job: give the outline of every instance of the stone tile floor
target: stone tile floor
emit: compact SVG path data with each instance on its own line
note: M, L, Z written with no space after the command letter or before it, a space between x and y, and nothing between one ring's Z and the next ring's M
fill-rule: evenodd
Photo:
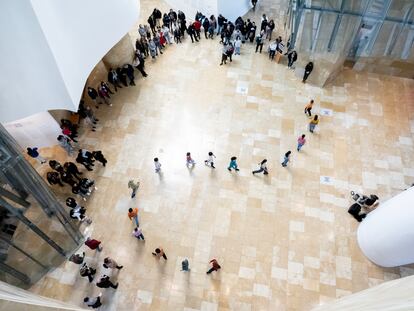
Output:
M103 242L103 253L87 252L87 262L98 266L98 274L104 272L101 264L104 257L112 256L125 266L115 277L120 283L118 290L104 289L104 310L240 310L309 310L314 306L414 272L412 267L383 269L369 262L359 250L356 239L357 222L345 212L350 204L348 192L355 189L378 194L383 201L397 193L413 182L414 81L344 70L333 84L323 89L301 83L284 63L270 63L266 55L255 54L253 46L247 43L231 64L219 66L221 48L217 39L193 44L186 39L182 45L173 45L156 61L147 60L148 79L139 78L136 87L124 88L114 96L114 107L103 107L98 114L102 124L98 131L86 133L80 142L83 147L103 150L109 161L107 168L99 168L91 174L100 188L87 203L89 213L95 222L85 230ZM81 305L84 295L97 294L100 290L78 275L77 265L67 262L45 277L31 289L36 293ZM146 242L139 242L130 235L134 227L127 217L128 207L138 207ZM321 122L313 136L307 130L308 120L302 110L311 97L316 101L314 112L321 115ZM141 187L136 198L131 201L126 184L130 178L140 179ZM270 174L252 176L251 172L264 157L268 159ZM155 4L164 11L170 7L158 1L141 2L144 20ZM208 260L216 257L222 266L221 272L206 275ZM239 157L240 173L230 173L225 169L232 155ZM150 251L161 245L168 255L168 262L155 260ZM216 170L205 167L203 162L210 150L217 155ZM307 134L307 142L300 154L296 152L296 138L303 133ZM185 166L185 153L190 150L197 163L192 171ZM293 150L292 160L286 169L279 165L286 150ZM180 272L182 258L189 258L191 273ZM153 159L157 156L162 164L162 174L154 174ZM62 161L65 156L61 153L55 156ZM130 33L136 37L135 29Z

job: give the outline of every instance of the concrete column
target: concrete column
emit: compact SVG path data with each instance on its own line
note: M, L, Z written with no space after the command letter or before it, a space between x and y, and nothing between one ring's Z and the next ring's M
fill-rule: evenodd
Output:
M376 264L385 267L394 267L414 263L414 210L413 206L414 198L414 186L390 199L384 203L381 203L379 207L368 215L359 226L357 236L359 245L363 253L372 261Z
M121 66L127 63L132 63L135 51L134 45L131 37L128 32L116 45L112 47L110 51L104 56L102 60L104 64L107 68L116 68Z

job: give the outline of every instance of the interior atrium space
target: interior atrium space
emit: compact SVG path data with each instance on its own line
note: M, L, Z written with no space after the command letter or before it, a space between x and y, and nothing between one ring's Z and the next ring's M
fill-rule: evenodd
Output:
M112 0L98 1L6 0L0 3L1 42L0 117L0 311L76 310L131 311L397 311L414 310L414 6L414 0Z

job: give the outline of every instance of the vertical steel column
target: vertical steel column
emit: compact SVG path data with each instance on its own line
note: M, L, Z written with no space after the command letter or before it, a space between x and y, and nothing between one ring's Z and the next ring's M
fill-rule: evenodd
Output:
M334 28L331 34L327 48L328 52L331 52L338 32L339 27L341 23L344 11L345 5L345 1L343 0L341 0L340 10L340 14L338 14L335 23Z
M391 39L388 43L384 54L385 56L389 56L391 55L396 43L398 38L401 34L404 28L407 24L414 7L414 2L413 2L404 15L403 22L400 29L397 34L397 35L391 37L390 39ZM394 34L394 30L396 30L394 28L392 34Z
M26 284L30 284L31 282L30 278L25 274L22 273L18 271L12 267L0 261L0 270L5 272L9 274L18 279Z

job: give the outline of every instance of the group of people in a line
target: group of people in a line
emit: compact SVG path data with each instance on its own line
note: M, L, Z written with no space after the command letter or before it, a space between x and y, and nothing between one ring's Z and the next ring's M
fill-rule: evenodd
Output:
M87 264L85 258L86 255L84 251L82 254L73 254L68 260L80 266L79 271L80 276L83 277L88 278L89 283L93 283L97 269ZM117 289L119 284L118 283L114 284L109 276L105 274L103 274L96 283L96 287L104 289L109 288ZM102 292L96 297L85 297L83 301L87 306L95 309L100 307L102 304L101 298L102 296ZM106 269L120 270L124 267L120 265L114 259L110 257L104 258L102 266ZM85 245L92 250L102 251L101 242L95 239L88 237L86 241L85 240Z

